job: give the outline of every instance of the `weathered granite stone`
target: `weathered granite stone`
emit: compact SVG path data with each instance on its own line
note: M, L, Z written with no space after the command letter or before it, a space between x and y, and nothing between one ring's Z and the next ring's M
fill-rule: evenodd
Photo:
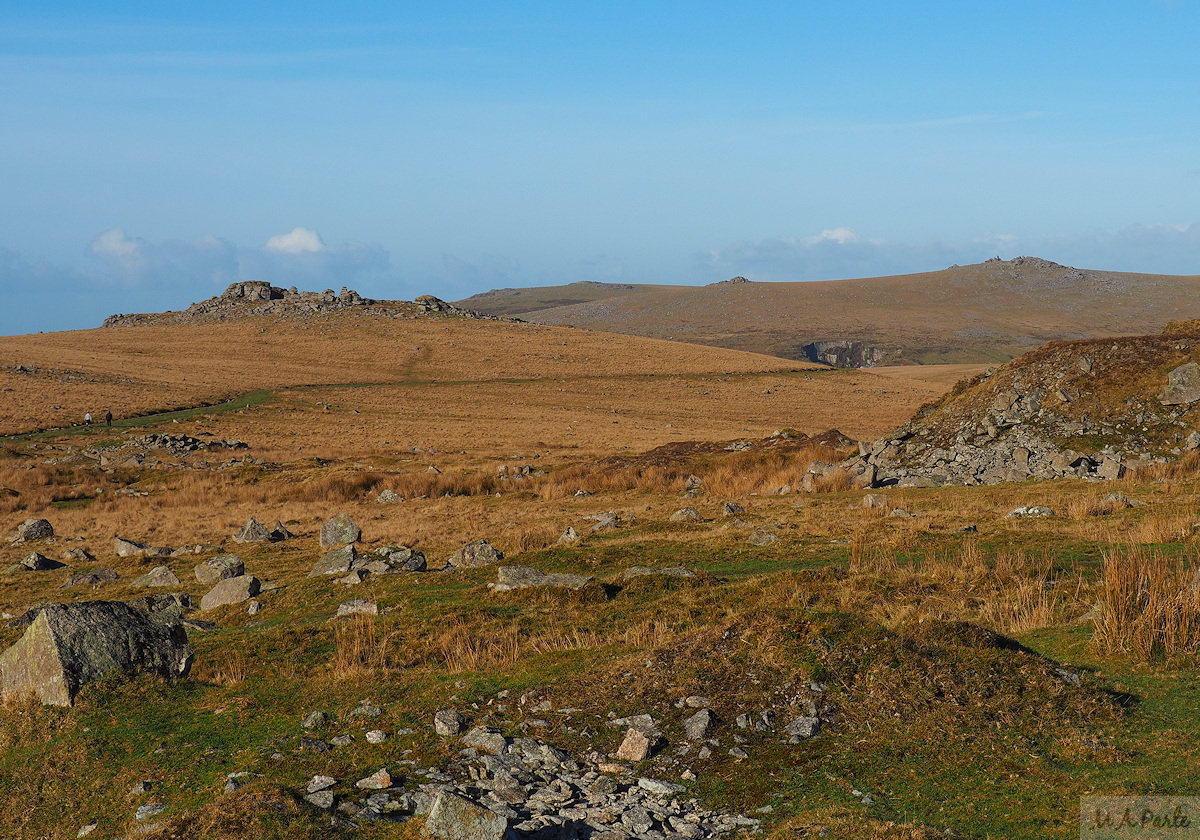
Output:
M146 672L168 677L186 677L193 659L178 607L171 598L152 596L128 603L97 601L68 604L50 604L42 607L20 639L0 655L0 694L6 697L32 691L45 704L70 705L80 687L114 672L133 674Z
M258 594L261 588L260 582L256 577L247 575L221 579L201 600L200 609L205 611L225 605L243 603Z

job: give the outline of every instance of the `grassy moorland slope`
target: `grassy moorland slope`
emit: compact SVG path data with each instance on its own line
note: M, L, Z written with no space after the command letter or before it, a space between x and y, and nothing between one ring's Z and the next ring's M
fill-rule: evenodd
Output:
M0 440L0 534L31 516L51 519L57 536L29 546L0 544L0 570L36 550L55 558L85 547L94 555L53 571L0 571L0 614L17 615L38 602L133 598L149 591L133 582L156 564L167 565L195 601L208 590L192 574L196 562L233 551L267 586L253 615L245 603L190 613L196 663L190 679L112 678L84 687L72 709L47 709L15 698L0 706L0 796L21 806L0 809L0 838L67 840L94 822L98 838L418 838L425 820L402 807L368 820L357 781L386 767L395 785L382 798L398 804L446 774L470 787L461 737L435 735L432 714L450 705L511 739L539 738L625 789L645 776L685 786L675 797L761 821L763 838L1078 837L1079 796L1092 793L1189 793L1200 752L1200 694L1195 678L1200 601L1191 590L1200 482L1184 468L1100 485L1077 481L877 491L872 503L833 480L804 495L791 491L814 460L832 462L854 449L840 436L805 437L831 425L864 439L883 433L948 387L852 371L813 370L761 356L560 329L445 318L388 324L335 315L299 323L261 319L202 327L148 327L7 339L4 351L31 370L6 381L23 414L12 430L60 426L86 405L77 387L115 388L142 411L254 390L251 404L195 408L170 417L127 418L114 429L77 427ZM489 590L497 567L371 575L357 584L307 574L321 556L320 524L342 510L362 525L361 553L402 543L423 551L434 569L466 541L487 538L515 565L593 577L582 589ZM613 718L651 714L667 743L642 762L612 760L626 732ZM284 522L295 539L251 546L230 539L247 518ZM115 556L116 535L186 551L155 559ZM323 811L303 798L314 774L329 774L340 810ZM1157 583L1155 603L1119 602L1131 570ZM119 578L99 587L60 588L72 571L112 568ZM814 712L823 722L815 738L786 744L785 723ZM699 696L715 715L703 743L684 733ZM692 569L694 577L624 576L632 566ZM1052 507L1056 517L1008 519L1005 512L1029 503ZM215 444L199 451L177 451L151 431ZM340 603L372 601L378 614L336 618ZM134 812L152 801L166 806L147 829ZM0 624L0 648L18 639L22 630ZM320 709L328 721L308 731L300 721ZM1139 630L1113 618L1131 618L1158 609ZM1177 639L1167 655L1139 639ZM1115 489L1139 504L1115 505L1104 497Z
M1016 258L902 276L795 283L718 283L703 287L641 286L600 297L594 283L578 293L583 302L562 305L556 301L574 296L577 284L546 291L528 289L491 292L462 301L463 306L486 312L499 312L546 324L563 324L741 349L800 359L806 344L821 341L859 341L886 351L885 363L1003 362L1045 341L1158 332L1169 320L1200 316L1200 277L1140 274L1074 269L1036 258Z

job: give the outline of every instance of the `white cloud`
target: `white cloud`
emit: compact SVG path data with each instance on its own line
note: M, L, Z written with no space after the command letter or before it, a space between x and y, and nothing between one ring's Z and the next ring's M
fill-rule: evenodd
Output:
M818 236L811 237L804 239L805 243L810 245L828 241L844 244L857 241L859 237L852 229L845 227L839 227L834 229L822 231Z
M265 248L269 251L288 254L317 253L327 249L317 231L301 227L295 227L290 233L273 236L268 239Z
M101 233L91 244L91 249L94 254L102 257L125 261L136 260L141 256L142 241L129 238L122 228L114 228Z

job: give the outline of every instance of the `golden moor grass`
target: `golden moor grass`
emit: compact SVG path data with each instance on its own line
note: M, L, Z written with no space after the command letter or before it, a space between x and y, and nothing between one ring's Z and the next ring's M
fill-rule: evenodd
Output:
M1123 651L1145 661L1161 660L1183 655L1193 655L1200 651L1200 588L1197 584L1196 563L1167 557L1160 552L1139 546L1105 552L1103 564L1102 584L1103 602L1100 617L1095 626L1094 641L1107 652Z

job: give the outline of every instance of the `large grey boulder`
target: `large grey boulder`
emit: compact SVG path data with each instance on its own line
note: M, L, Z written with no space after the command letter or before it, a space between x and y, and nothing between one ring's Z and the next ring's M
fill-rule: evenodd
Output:
M349 572L358 560L358 556L354 545L350 544L330 551L323 555L310 571L307 576L312 577Z
M260 581L253 576L242 575L221 580L201 599L200 609L204 611L227 605L241 603L255 596L260 592L261 586Z
M1163 405L1188 405L1200 399L1200 364L1193 362L1189 362L1178 367L1169 372L1167 385L1161 398Z
M195 566L194 571L195 577L201 584L212 585L223 579L235 577L243 575L245 570L244 563L238 555L230 554L211 558L202 562Z
M503 559L504 555L485 540L481 539L461 547L448 558L450 566L471 568L485 566L493 564Z
M424 830L425 834L435 840L503 840L509 824L507 819L468 799L448 791L442 791L435 799L429 813Z
M12 542L19 543L47 539L54 536L54 530L49 520L30 518L21 523L17 528Z
M329 548L357 542L361 537L361 530L347 513L339 513L322 526L320 534L320 545L325 548Z
M157 566L149 572L133 581L132 585L136 587L157 587L176 586L180 585L180 579L166 566Z
M6 698L33 692L45 704L70 706L79 688L117 671L126 674L153 673L168 678L186 676L194 659L177 605L169 598L154 596L127 603L101 601L44 605L19 640L0 655L0 695Z

